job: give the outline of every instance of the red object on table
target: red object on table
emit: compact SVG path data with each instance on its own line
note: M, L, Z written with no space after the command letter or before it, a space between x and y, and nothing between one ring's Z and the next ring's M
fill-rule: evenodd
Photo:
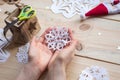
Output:
M106 8L105 4L102 3L100 4L91 10L86 13L85 16L97 16L104 15L108 15L109 12L108 11L107 6Z
M115 5L119 3L120 3L120 0L112 0L113 5Z
M113 5L109 3L100 3L100 4L89 11L84 14L80 14L81 19L86 19L88 17L95 16L99 16L112 14L116 14L120 13L120 3L119 3L115 5Z

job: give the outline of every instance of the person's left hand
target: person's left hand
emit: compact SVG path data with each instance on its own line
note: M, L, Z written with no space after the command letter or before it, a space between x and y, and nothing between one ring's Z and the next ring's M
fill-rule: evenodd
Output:
M44 42L44 36L45 32L39 39L35 37L33 37L30 48L29 53L30 58L31 62L38 64L36 65L39 66L41 71L43 72L47 66L53 54L43 42ZM47 31L46 29L45 33Z

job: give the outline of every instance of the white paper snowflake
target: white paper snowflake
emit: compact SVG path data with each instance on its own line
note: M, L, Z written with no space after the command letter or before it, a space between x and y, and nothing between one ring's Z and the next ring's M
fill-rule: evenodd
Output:
M45 37L46 40L45 41L47 44L48 48L55 51L55 50L59 50L64 48L71 40L71 38L69 34L68 29L64 28L54 28L46 34Z
M100 67L96 66L93 66L89 67L82 71L82 72L79 77L79 80L109 80L108 72L107 72L105 68Z
M94 7L101 2L98 0L52 0L53 2L52 7L51 5L51 10L55 13L62 13L66 18L70 18L75 15L77 14L81 15L79 14L84 14L88 11Z
M9 58L10 54L7 50L3 49L3 47L5 47L8 43L8 42L5 38L3 34L3 28L0 28L0 62L4 62Z
M17 54L16 54L18 62L23 63L28 63L28 53L30 45L30 43L27 43L26 45L19 47Z

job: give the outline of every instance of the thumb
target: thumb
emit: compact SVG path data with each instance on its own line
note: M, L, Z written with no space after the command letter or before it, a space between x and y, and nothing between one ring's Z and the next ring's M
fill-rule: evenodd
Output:
M71 44L63 49L71 52L72 51L76 48L78 41L77 40L74 40L70 43Z

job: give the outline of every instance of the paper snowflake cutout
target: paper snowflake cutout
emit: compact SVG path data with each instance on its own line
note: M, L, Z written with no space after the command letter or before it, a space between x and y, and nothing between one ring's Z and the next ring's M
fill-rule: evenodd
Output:
M79 80L109 80L109 77L107 72L105 68L100 67L96 66L93 66L89 67L82 71L82 72L79 77Z
M10 53L6 50L0 49L0 62L6 62L10 55Z
M17 54L16 54L18 62L23 63L28 63L28 53L30 45L30 43L27 43L26 45L19 47Z
M0 32L0 62L4 62L9 58L10 54L7 50L3 49L3 47L5 47L8 43L8 42L5 38L3 34L3 29L1 27Z
M94 7L101 2L98 0L52 0L53 2L52 7L51 5L51 10L55 13L62 13L66 18L70 18L75 15L78 14L79 15L83 14L82 15L86 13L88 11Z
M48 32L45 36L45 41L47 44L48 48L55 51L55 50L59 50L64 48L68 43L69 45L69 43L71 40L71 38L69 34L68 29L64 28L54 28Z

